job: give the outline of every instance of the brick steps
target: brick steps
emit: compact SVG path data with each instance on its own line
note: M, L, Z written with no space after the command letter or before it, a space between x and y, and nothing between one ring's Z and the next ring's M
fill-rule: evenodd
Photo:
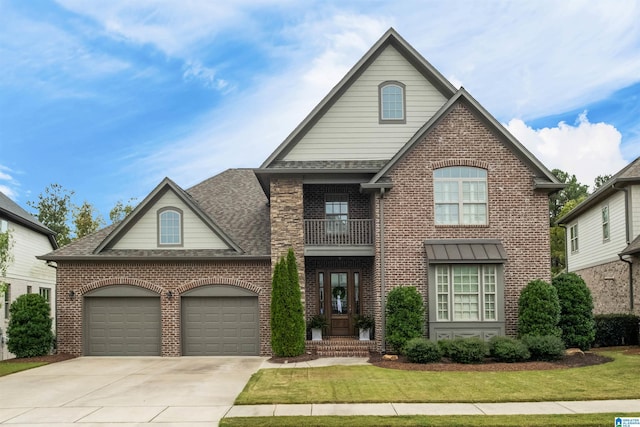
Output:
M324 337L322 341L306 341L306 350L321 357L369 357L371 351L375 350L375 341L361 341L354 337Z

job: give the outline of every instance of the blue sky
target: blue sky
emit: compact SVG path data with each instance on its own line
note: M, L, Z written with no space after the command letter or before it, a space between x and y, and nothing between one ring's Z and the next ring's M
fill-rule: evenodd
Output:
M462 85L550 168L565 169L590 186L598 174L614 173L640 154L640 2L623 0L612 2L574 1L357 1L129 1L90 2L81 0L39 1L0 0L0 189L24 207L53 182L75 191L75 202L90 201L105 218L117 200L142 199L167 175L185 189L230 167L257 167L391 25L456 86Z

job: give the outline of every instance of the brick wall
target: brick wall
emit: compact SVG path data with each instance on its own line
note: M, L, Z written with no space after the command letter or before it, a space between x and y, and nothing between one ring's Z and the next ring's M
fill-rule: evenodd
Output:
M629 313L630 308L629 268L628 264L621 261L616 261L576 271L575 273L581 276L591 291L594 304L594 314ZM634 266L635 270L640 269L640 265L637 262Z
M416 286L428 302L427 265L424 246L425 239L459 239L486 238L501 239L509 259L504 265L506 334L516 334L517 314L517 302L522 288L533 279L550 280L549 230L548 221L548 196L544 193L533 190L533 173L518 157L465 106L460 102L389 173L394 187L384 195L385 272L386 292L397 286L404 285ZM433 169L456 165L482 167L488 170L488 226L436 226L434 222ZM376 240L375 287L380 292L380 269L379 248L380 244L379 197L376 201Z
M82 328L83 323L82 314L82 294L109 285L133 285L153 290L161 295L161 316L162 326L161 356L179 356L181 352L180 331L180 294L200 286L221 284L236 286L250 290L258 294L260 325L260 353L264 355L270 354L270 304L271 272L270 261L187 262L58 262L57 275L58 332L57 336L58 351L78 355L83 355ZM167 298L166 291L172 291L173 297ZM69 296L70 290L75 293L74 297Z
M305 184L303 187L304 191L304 219L325 219L325 194L348 194L348 199L349 219L371 219L371 196L360 192L360 186L351 184L336 185L338 184L316 185Z

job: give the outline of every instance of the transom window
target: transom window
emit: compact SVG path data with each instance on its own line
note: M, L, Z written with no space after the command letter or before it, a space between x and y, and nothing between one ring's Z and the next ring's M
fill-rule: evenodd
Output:
M434 170L435 225L487 225L487 170L473 167L447 167Z
M608 205L602 208L602 226L603 240L607 241L610 237L610 231L609 210Z
M346 233L348 230L348 194L331 194L325 196L325 209L326 229L326 233L335 234Z
M381 123L405 123L405 86L399 82L384 82L379 86L380 120Z
M182 212L176 208L166 208L161 210L160 210L158 215L159 245L182 245Z
M437 265L435 270L437 301L437 321L498 321L497 308L497 267L493 265Z
M571 252L577 252L579 248L578 243L578 226L579 225L575 224L570 227L570 242Z

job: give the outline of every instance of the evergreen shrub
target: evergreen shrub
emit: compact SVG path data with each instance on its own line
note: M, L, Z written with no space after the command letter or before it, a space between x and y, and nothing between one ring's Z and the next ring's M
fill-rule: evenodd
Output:
M517 339L503 336L494 336L489 342L490 355L497 361L511 363L524 361L530 358L530 354L526 345Z
M8 339L7 344L8 350L18 358L42 356L50 353L53 347L54 337L52 330L52 319L50 316L50 306L43 297L37 294L24 294L17 298L10 306L10 319L7 328L7 333Z
M594 345L598 347L604 346L639 345L639 331L640 317L632 314L608 314L595 316L596 333Z
M560 337L562 332L558 325L560 318L560 304L556 288L544 281L540 280L533 280L522 291L519 300L518 307L519 311L518 320L518 336L537 335L537 336L552 335Z
M453 361L457 363L469 364L476 363L482 363L488 351L487 343L478 338L459 338L453 340L448 344L449 348L449 353L448 357Z
M560 337L553 335L536 336L532 335L521 337L521 340L528 348L532 360L549 361L558 360L564 357L566 346Z
M402 286L397 287L390 291L387 298L386 313L386 342L398 353L403 354L405 344L411 339L423 336L424 320L424 305L422 297L414 286Z
M405 354L409 362L422 364L440 362L443 353L437 343L421 337L415 338L408 341L405 346Z
M583 350L589 350L594 342L596 332L593 311L593 302L591 293L584 281L580 276L574 273L564 273L557 276L552 279L552 284L557 290L561 310L560 313L560 320L558 325L562 332L562 339L567 347L577 347Z

